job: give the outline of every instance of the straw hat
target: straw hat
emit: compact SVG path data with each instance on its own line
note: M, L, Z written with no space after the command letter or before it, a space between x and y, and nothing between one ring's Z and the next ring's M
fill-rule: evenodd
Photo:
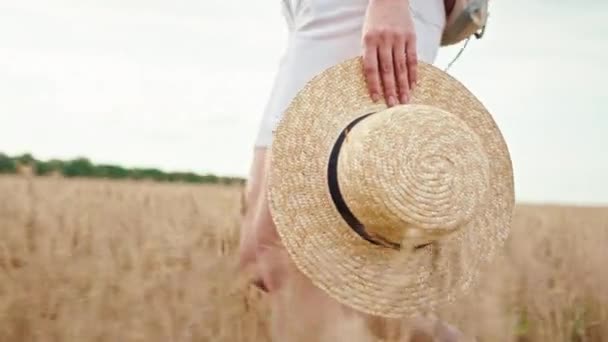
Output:
M495 255L508 236L514 200L512 165L506 144L492 117L480 102L458 81L433 66L419 62L419 84L412 94L410 104L389 108L383 103L373 103L365 85L360 58L354 58L326 70L312 79L293 100L277 127L272 145L269 192L270 210L283 244L297 267L317 286L341 303L369 314L387 317L401 317L433 311L440 304L449 302L473 284L481 267Z

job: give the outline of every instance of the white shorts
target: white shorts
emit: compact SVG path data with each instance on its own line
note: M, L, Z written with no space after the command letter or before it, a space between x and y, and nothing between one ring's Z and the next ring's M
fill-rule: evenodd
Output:
M283 0L283 12L289 31L287 48L282 58L270 97L264 112L255 143L256 147L269 147L272 141L273 130L291 101L304 85L313 77L325 69L347 59L362 55L361 39L363 22L369 0ZM410 0L410 6L413 17L417 40L417 52L419 60L433 64L439 48L441 36L445 21L445 12L443 0Z

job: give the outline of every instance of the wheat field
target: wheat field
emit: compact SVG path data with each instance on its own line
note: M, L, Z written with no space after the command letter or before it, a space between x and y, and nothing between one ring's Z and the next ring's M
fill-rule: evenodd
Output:
M187 185L126 181L82 180L2 176L0 184L0 341L270 341L272 321L264 296L246 285L235 266L239 232L240 186ZM440 317L457 326L474 341L608 341L608 273L603 263L608 257L608 208L589 208L522 205L516 207L513 231L503 256L487 270L479 288L447 311L439 313ZM372 341L366 325L345 321L309 333L306 341ZM299 322L296 304L289 320Z

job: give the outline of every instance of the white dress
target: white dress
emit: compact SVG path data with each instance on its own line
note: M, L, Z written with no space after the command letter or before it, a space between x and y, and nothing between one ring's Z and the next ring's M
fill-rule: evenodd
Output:
M282 58L270 97L264 112L255 143L256 147L269 147L272 141L273 130L287 107L298 92L311 78L325 69L344 60L362 55L361 37L365 13L369 0L283 0L283 12L289 31L287 48ZM445 21L445 12L443 0L409 0L416 33L418 59L428 63L433 63L439 49L441 36Z

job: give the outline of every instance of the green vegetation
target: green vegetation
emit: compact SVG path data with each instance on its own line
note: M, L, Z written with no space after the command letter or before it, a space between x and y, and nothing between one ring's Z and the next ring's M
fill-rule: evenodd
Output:
M86 158L82 157L64 161L55 159L45 161L36 159L30 154L26 154L12 157L0 152L0 174L11 174L18 173L21 166L29 166L35 174L41 176L55 174L59 174L65 177L82 177L93 178L151 180L169 182L203 183L224 184L230 184L243 183L244 179L232 177L223 177L210 174L202 175L191 172L166 172L161 170L150 168L125 168L117 165L95 164Z
M0 174L3 173L15 173L16 171L16 164L14 160L6 155L2 153L0 153Z

